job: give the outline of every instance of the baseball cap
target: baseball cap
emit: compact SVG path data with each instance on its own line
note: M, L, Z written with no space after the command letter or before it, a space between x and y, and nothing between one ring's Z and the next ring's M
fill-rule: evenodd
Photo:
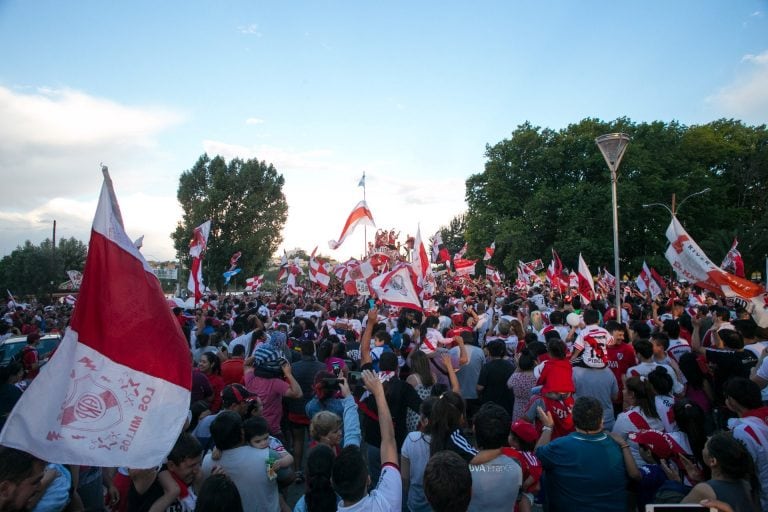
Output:
M642 430L637 432L630 432L628 435L629 440L648 448L654 455L660 459L667 459L680 454L685 454L685 452L679 444L668 434L664 432L653 430Z
M532 423L519 419L511 424L511 432L525 442L530 443L537 442L539 435Z
M226 407L246 401L250 401L256 397L256 395L250 392L243 386L239 384L232 384L224 387L221 393L222 399L222 406L226 408Z

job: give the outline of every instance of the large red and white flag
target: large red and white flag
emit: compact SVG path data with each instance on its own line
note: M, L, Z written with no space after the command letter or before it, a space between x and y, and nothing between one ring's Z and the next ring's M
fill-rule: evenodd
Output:
M375 225L372 214L365 201L360 201L355 207L348 217L337 242L333 240L329 241L329 247L333 250L337 249L352 232L360 225L369 225L375 228Z
M735 274L736 276L744 278L745 276L743 259L740 253L737 249L738 241L735 237L732 245L721 264L720 268L728 272Z
M378 297L383 302L400 307L405 307L421 311L422 305L414 284L415 276L411 265L402 263L395 266L392 271L377 276L370 280L370 288Z
M739 299L758 325L762 327L768 327L768 294L763 287L745 279L724 271L713 263L690 237L674 216L666 232L666 236L670 244L667 249L665 255L680 279L684 279L696 285L727 297Z
M462 258L460 259L454 259L453 264L456 276L474 275L475 273L476 264L477 260L464 259Z
M328 288L330 281L330 276L322 260L315 257L317 245L310 256L309 265L309 275L310 281L317 284L322 290L326 290Z
M258 290L264 281L264 274L246 279L246 291L254 291Z
M595 298L594 281L591 273L580 252L579 255L579 260L577 277L579 294L582 298L583 301L589 302Z
M531 266L519 260L518 265L518 280L524 282L529 285L540 282L541 280L537 274L534 271Z
M210 232L211 225L211 221L209 220L194 229L193 237L189 245L190 252L189 253L192 259L188 284L188 290L194 294L196 304L199 301L205 289L202 273L202 262L205 250L207 249L207 243Z
M495 251L495 240L489 247L485 248L485 253L483 259L483 261L488 261L492 258Z
M178 323L167 306L160 283L125 231L109 175L104 167L104 182L92 228L82 284L71 322L58 349L27 389L9 417L0 436L0 444L27 451L44 460L64 464L110 467L120 466L144 468L160 464L172 448L186 420L190 396L191 372L189 349Z
M417 227L417 233L414 242L412 265L414 271L417 277L416 282L420 298L430 297L436 292L436 284L426 249L421 239L420 231L420 227Z
M638 288L642 293L649 291L652 299L654 299L663 292L655 279L652 271L648 266L646 262L643 262L643 266L641 271L635 281Z

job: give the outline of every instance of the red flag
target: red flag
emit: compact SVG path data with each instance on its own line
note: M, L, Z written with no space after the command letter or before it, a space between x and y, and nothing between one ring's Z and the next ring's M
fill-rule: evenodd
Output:
M333 250L337 249L351 233L355 230L358 225L369 225L375 228L375 224L371 213L365 201L360 201L353 210L346 221L338 241L333 240L329 241L329 247Z
M490 246L485 249L485 254L483 260L487 261L491 260L495 251L495 240Z
M650 290L651 298L654 299L663 292L662 291L659 285L653 277L651 269L648 267L646 262L643 262L643 267L635 282L639 290L643 293Z
M9 417L0 437L0 443L29 452L42 459L67 464L112 467L122 465L130 467L150 467L161 463L177 439L187 415L191 381L189 349L181 329L167 306L160 283L125 231L109 175L104 167L104 181L91 233L83 280L71 322L58 349L25 392Z
M205 289L202 273L202 261L204 253L206 249L211 226L211 221L209 220L195 228L192 239L189 246L192 259L188 284L188 290L194 293L195 305L200 299Z

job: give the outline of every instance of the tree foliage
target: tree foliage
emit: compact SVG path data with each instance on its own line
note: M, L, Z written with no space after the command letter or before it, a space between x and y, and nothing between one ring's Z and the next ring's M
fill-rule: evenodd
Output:
M636 274L644 260L660 269L669 270L663 254L666 246L665 230L670 220L670 213L660 207L643 208L642 204L661 203L669 206L674 192L678 203L688 195L709 187L711 192L688 199L677 213L682 224L715 262L719 263L737 235L747 271L762 270L768 247L768 134L765 126L747 126L736 120L719 120L704 125L687 127L675 122L635 123L625 117L609 122L589 118L558 131L533 126L529 122L518 126L510 138L486 147L487 161L483 172L473 175L466 182L466 233L470 254L478 254L495 239L497 248L492 262L508 272L518 260L528 261L540 257L548 261L552 246L556 249L567 267L575 267L579 251L594 271L599 265L613 269L613 246L610 173L594 139L604 133L623 132L629 134L631 141L618 170L619 242L622 273Z
M184 213L181 221L172 235L175 247L181 259L189 265L188 245L195 227L211 219L211 228L206 255L203 264L203 273L207 286L217 289L223 282L222 273L229 268L230 257L237 251L243 252L238 264L243 270L241 277L254 275L264 269L269 259L282 240L281 231L286 221L288 207L283 191L284 179L271 164L254 159L248 160L234 159L227 163L220 155L211 159L204 153L193 167L181 174L177 196Z
M9 290L18 298L30 295L35 295L42 298L52 292L57 291L60 284L69 280L66 271L71 270L83 271L88 247L82 242L74 238L65 239L61 238L53 252L51 239L46 239L38 245L34 245L28 240L0 261L0 290Z

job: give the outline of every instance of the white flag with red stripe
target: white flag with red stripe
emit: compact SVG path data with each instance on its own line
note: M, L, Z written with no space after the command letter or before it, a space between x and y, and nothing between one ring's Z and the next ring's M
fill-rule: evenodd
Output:
M579 254L579 262L577 275L579 294L585 302L589 302L595 298L594 281L590 270L580 252Z
M740 299L744 307L752 316L756 323L762 327L768 327L768 294L762 286L724 271L714 264L691 238L674 216L666 232L667 239L670 243L666 251L665 255L680 279L685 279L696 285L727 297Z
M415 276L411 265L404 263L400 263L391 271L380 275L370 280L370 288L378 297L382 302L401 307L405 307L421 311L422 305L414 284Z
M291 294L298 295L302 295L304 292L304 288L296 284L296 274L292 272L289 272L286 283L287 291Z
M337 249L352 232L360 225L368 225L376 228L372 214L365 201L360 201L355 207L348 217L337 242L333 240L329 241L329 247L333 250Z
M83 280L71 322L58 349L24 393L8 419L0 436L0 444L24 450L44 460L65 464L111 467L150 467L160 464L172 448L186 420L190 397L191 373L189 349L178 323L167 306L160 283L125 231L109 175L104 167L104 182L92 228Z

